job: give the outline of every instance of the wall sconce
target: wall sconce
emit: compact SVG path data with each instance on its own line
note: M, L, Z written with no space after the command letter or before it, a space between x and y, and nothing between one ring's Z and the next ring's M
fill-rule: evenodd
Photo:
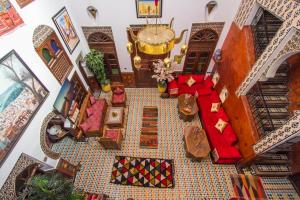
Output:
M96 19L96 17L98 10L93 6L88 6L87 9L88 13L95 19Z

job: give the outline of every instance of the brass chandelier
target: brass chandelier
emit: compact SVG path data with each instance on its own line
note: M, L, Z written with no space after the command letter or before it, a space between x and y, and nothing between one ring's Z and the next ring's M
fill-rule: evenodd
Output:
M173 17L169 25L161 24L157 24L157 16L155 24L148 24L143 28L135 35L130 27L128 29L135 46L135 50L134 65L138 70L141 66L141 58L137 52L137 47L140 52L150 55L161 55L168 54L173 49L175 45L181 42L184 35L189 29L184 29L181 33L179 37L175 37L175 32L172 28L173 23L174 19ZM181 56L185 56L187 49L186 38L185 43L181 48ZM133 45L130 41L127 44L127 50L131 55L133 52ZM166 66L169 66L171 59L167 57L164 60ZM157 6L156 9L157 11Z

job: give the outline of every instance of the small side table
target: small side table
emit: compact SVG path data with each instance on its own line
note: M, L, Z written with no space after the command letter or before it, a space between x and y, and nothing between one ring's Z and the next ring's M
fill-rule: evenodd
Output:
M200 161L204 158L207 157L210 152L210 146L204 130L196 126L187 126L184 130L184 134L183 138L184 142L184 146L186 151L186 157L191 158L193 162L194 161Z
M189 122L193 120L195 115L196 115L198 111L198 107L196 102L196 98L194 96L187 94L183 94L178 97L178 111L180 119L181 119L184 121L189 121Z
M105 124L110 128L121 128L123 127L124 113L124 108L122 107L109 107L107 114L107 118Z
M76 165L71 164L71 163L64 159L60 158L56 166L56 171L61 173L69 177L70 177L74 178L79 170L80 170L81 165L80 164Z

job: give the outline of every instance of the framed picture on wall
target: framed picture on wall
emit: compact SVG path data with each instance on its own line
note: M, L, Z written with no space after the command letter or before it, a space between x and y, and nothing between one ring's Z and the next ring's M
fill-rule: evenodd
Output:
M9 0L0 0L0 36L1 36L13 30L17 27L24 23L22 19L13 6Z
M136 0L136 6L137 18L152 18L157 17L161 18L162 16L162 0ZM157 6L156 8L155 2L157 2Z
M20 7L21 8L25 7L25 6L34 1L35 0L16 0L16 1Z
M72 54L79 42L80 41L73 24L67 11L65 7L64 7L52 18L60 34L70 53Z
M38 110L45 100L49 93L45 86L41 83L16 52L13 50L0 59L0 135L0 166L1 166L15 145Z

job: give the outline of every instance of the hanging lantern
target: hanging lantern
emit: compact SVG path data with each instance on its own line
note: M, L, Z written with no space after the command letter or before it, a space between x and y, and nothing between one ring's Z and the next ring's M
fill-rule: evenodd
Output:
M127 48L128 53L131 54L133 53L133 44L130 42L128 42L126 46Z
M140 69L141 67L141 57L137 55L136 55L133 60L134 60L134 65L136 69Z
M181 50L180 51L181 55L186 55L188 47L186 44L184 44L181 46Z
M167 69L168 68L171 66L171 59L167 57L168 58L165 58L163 62L164 62L164 65Z

